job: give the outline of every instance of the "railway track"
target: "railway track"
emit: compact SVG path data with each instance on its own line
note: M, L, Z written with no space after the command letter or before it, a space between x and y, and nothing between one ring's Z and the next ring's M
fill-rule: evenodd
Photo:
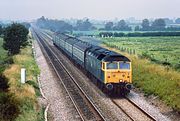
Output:
M104 121L105 119L104 117L93 102L86 94L81 88L74 78L71 75L64 65L63 65L59 59L46 42L37 32L34 32L34 34L41 48L42 49L46 51L44 51L46 55L46 56L52 65L52 66L56 73L59 79L63 85L70 98L76 109L79 115L83 121L88 120L95 120Z
M119 99L120 98L116 99L112 99L112 102L124 112L132 121L156 121L156 119L152 116L146 112L146 111L141 108L134 102L130 99L126 97L125 98Z
M152 116L149 114L144 110L137 105L132 100L128 98L124 98L120 99L116 98L118 99L112 99L112 102L125 113L130 120L135 121L155 121L156 119ZM47 37L44 38L50 40L48 39L52 39L50 38L44 34L42 35ZM104 119L105 121L105 118Z

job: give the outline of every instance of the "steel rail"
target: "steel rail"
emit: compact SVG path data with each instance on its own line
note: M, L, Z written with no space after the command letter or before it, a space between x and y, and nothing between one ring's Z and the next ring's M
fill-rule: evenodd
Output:
M93 102L88 96L82 89L72 76L67 69L62 63L57 56L53 51L48 45L45 41L44 44L46 44L47 48L49 49L56 59L56 60L59 64L59 65L63 67L63 68L69 76L74 82L78 88L82 93L85 97L86 99L86 101L87 99L89 103L93 108L95 112L96 110L96 114L98 114L99 118L96 119L105 120L105 118L102 114L98 109L97 107ZM79 107L76 103L76 102L71 95L66 86L62 80L62 78L59 74L57 70L50 57L49 56L47 56L51 63L56 73L62 82L62 83L64 87L71 99L71 100L73 103L80 116L82 119L82 120L86 120L86 119L83 115L82 113L81 115L81 110L77 107ZM45 51L45 48L43 44L42 45L42 40L40 43L40 39L41 39L43 38L39 36L38 38L38 34L37 36L36 34L38 42L41 46L42 49L43 47ZM47 52L45 53L48 55Z
M156 121L155 117L154 117L143 109L130 99L127 97L125 98L133 105L146 115L146 116L150 118L151 120Z
M131 100L126 97L124 98L137 109L141 112L147 117L151 120L154 121L156 121L156 119L144 110L137 105ZM132 121L135 121L133 117L134 116L132 116L124 109L113 99L111 99L112 102L126 114Z
M130 99L129 98L125 97L134 106L144 114L150 119L151 119L151 120L156 121L156 119L152 116L149 114L144 110L141 108L134 102ZM134 121L133 117L130 116L123 108L119 106L112 98L112 102L124 112L131 120ZM44 34L44 36L46 36L46 38L49 38L50 39L47 35ZM83 90L81 89L83 91ZM42 33L43 34L43 33ZM64 66L64 65L63 65ZM64 67L65 68L65 67ZM69 72L68 73L69 73ZM73 77L72 77L73 78ZM78 85L78 84L77 84Z

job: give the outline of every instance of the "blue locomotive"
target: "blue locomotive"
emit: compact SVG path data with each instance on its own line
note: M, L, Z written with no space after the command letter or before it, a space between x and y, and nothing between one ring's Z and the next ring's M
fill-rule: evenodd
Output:
M120 54L101 47L99 46L95 46L76 38L62 33L55 33L53 36L53 41L54 45L58 47L60 49L67 55L76 63L82 67L88 74L89 75L95 79L100 87L107 90L111 92L117 92L122 94L126 94L130 92L132 81L132 70L131 61L126 57Z

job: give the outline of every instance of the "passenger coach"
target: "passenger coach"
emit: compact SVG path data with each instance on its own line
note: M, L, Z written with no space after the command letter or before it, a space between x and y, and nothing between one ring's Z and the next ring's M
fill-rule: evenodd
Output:
M108 90L108 92L116 92L121 94L125 94L129 93L132 87L131 85L132 83L132 74L131 61L126 57L122 55L104 48L97 46L95 46L83 41L71 36L65 34L59 33L55 33L53 37L53 43L59 48L70 58L84 69L93 80L95 80L102 89Z

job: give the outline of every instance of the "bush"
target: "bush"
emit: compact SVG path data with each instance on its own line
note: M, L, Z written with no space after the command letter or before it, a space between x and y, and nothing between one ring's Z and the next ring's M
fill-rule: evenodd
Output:
M4 63L7 64L13 64L14 62L12 56L8 56L7 58L6 56Z
M3 46L5 50L8 50L8 52L11 56L11 54L13 55L19 53L21 48L26 46L27 45L27 41L28 29L24 28L26 27L20 24L17 24L13 23L12 25L7 27L6 29L5 27L4 42Z
M153 36L151 37L156 36L154 37L159 36L180 36L180 32L147 32L139 33L141 32L127 33L127 34L120 32L121 33L114 32L116 33L108 32L102 32L98 34L100 35L98 36L103 37L101 36L106 37L112 37L110 36L119 37L149 37Z
M7 91L8 87L9 89L8 80L4 75L0 74L0 91Z
M38 84L35 82L30 80L26 82L28 84L34 87L36 95L37 96L41 96L40 90Z
M174 67L175 69L180 71L180 64L176 64Z
M19 108L18 107L19 103L18 102L12 94L2 93L0 91L0 120L5 121L12 121L17 117L20 112Z
M14 63L13 60L12 56L11 56L4 58L4 59L0 64L0 74L5 70L7 66Z

